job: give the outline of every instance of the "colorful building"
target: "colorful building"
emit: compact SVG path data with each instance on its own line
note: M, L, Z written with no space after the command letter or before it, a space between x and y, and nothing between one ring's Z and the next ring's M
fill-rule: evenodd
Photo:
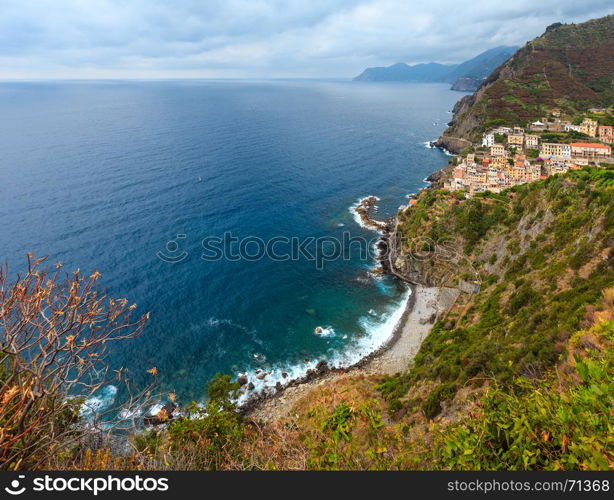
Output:
M524 145L526 149L538 149L539 145L539 136L535 135L528 134L524 135Z
M589 118L585 118L580 125L579 132L592 137L597 137L597 132L598 122Z
M542 158L549 157L554 157L558 159L566 159L571 158L572 153L570 144L550 143L542 143L540 150L540 155Z
M605 144L593 143L571 143L571 150L572 156L589 160L602 160L611 155L611 147Z
M609 143L613 143L613 137L614 127L610 126L603 125L599 125L598 128L598 135L599 139L603 142Z
M510 134L507 136L507 140L508 146L518 147L522 148L524 143L524 135L522 134Z
M496 157L503 157L507 156L506 147L502 144L493 144L490 149L490 154L493 158Z

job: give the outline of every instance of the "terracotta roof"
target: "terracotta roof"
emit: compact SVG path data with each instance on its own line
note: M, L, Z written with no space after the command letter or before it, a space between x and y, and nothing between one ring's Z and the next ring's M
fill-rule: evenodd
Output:
M584 147L599 148L603 148L608 149L611 147L606 145L597 143L571 143L572 148L573 147Z

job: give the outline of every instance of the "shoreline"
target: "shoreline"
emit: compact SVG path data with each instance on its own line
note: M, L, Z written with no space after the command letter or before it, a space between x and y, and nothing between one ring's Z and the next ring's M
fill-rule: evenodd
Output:
M458 296L458 290L449 288L429 287L410 284L411 293L402 316L396 325L390 338L379 348L352 365L342 369L330 368L288 383L283 389L272 395L265 395L241 410L243 414L260 421L274 421L289 416L296 403L316 387L344 378L358 375L371 376L392 375L407 369L435 322L448 311Z
M394 346L401 336L402 332L402 328L413 309L416 299L416 286L411 284L407 284L411 292L406 303L401 317L395 326L390 337L379 347L352 364L341 368L328 365L328 363L321 361L316 369L308 371L306 375L292 380L278 389L275 393L262 393L256 394L239 407L239 411L245 415L249 415L255 413L260 413L269 401L280 399L285 393L291 389L308 385L326 378L343 375L357 371L363 368L379 356L383 355L387 351Z
M403 324L413 308L416 298L415 284L406 280L401 280L409 289L409 294L404 305L402 314L394 327L390 336L380 346L351 364L340 367L332 365L327 361L322 359L312 368L308 369L304 375L289 380L283 384L279 382L275 385L249 395L244 401L238 404L238 411L243 414L250 414L265 405L267 401L276 399L289 389L309 383L314 380L318 380L329 374L342 374L362 367L394 345L400 336L399 325ZM387 247L391 226L391 220L381 221L371 218L371 210L377 210L376 202L380 199L372 194L357 200L356 205L350 206L350 211L354 216L356 223L363 228L377 232L381 236L376 245L377 251L376 262L380 265L373 269L384 273L394 275L389 270L387 252L382 250ZM239 374L238 381L241 377L241 389L250 383L244 374Z
M407 369L435 322L448 312L458 297L459 291L451 288L429 287L409 281L394 271L390 255L390 236L395 232L390 221L384 222L371 219L370 212L378 198L374 196L369 196L359 201L353 208L362 226L379 232L382 236L377 245L379 252L377 259L384 273L395 276L411 290L402 314L388 339L379 347L353 364L343 368L332 367L325 362L318 363L315 370L309 370L305 376L293 380L281 387L274 393L261 393L256 395L239 408L241 413L261 421L272 421L287 417L296 403L313 389L325 383L329 383L345 377L360 375L372 376L379 375L392 375Z

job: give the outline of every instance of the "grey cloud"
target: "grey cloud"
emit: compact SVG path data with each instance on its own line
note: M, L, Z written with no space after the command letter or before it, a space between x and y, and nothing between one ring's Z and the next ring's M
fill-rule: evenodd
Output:
M552 22L576 22L613 13L610 0L571 1L520 0L504 3L483 0L461 3L455 0L234 0L34 0L19 2L0 0L0 78L57 77L275 77L279 76L330 77L352 76L370 65L381 65L402 61L410 63L431 61L448 62L460 61L496 45L520 45L542 32Z

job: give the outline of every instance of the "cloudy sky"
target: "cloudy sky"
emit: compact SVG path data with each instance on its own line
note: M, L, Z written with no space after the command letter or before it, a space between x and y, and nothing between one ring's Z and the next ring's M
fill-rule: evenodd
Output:
M545 27L554 22L579 22L614 12L612 0L515 0L504 2L488 0L99 0L0 0L0 79L26 78L110 78L211 77L215 78L330 77L349 77L361 72L366 66L386 65L396 62L459 62L497 45L520 45L543 32Z

